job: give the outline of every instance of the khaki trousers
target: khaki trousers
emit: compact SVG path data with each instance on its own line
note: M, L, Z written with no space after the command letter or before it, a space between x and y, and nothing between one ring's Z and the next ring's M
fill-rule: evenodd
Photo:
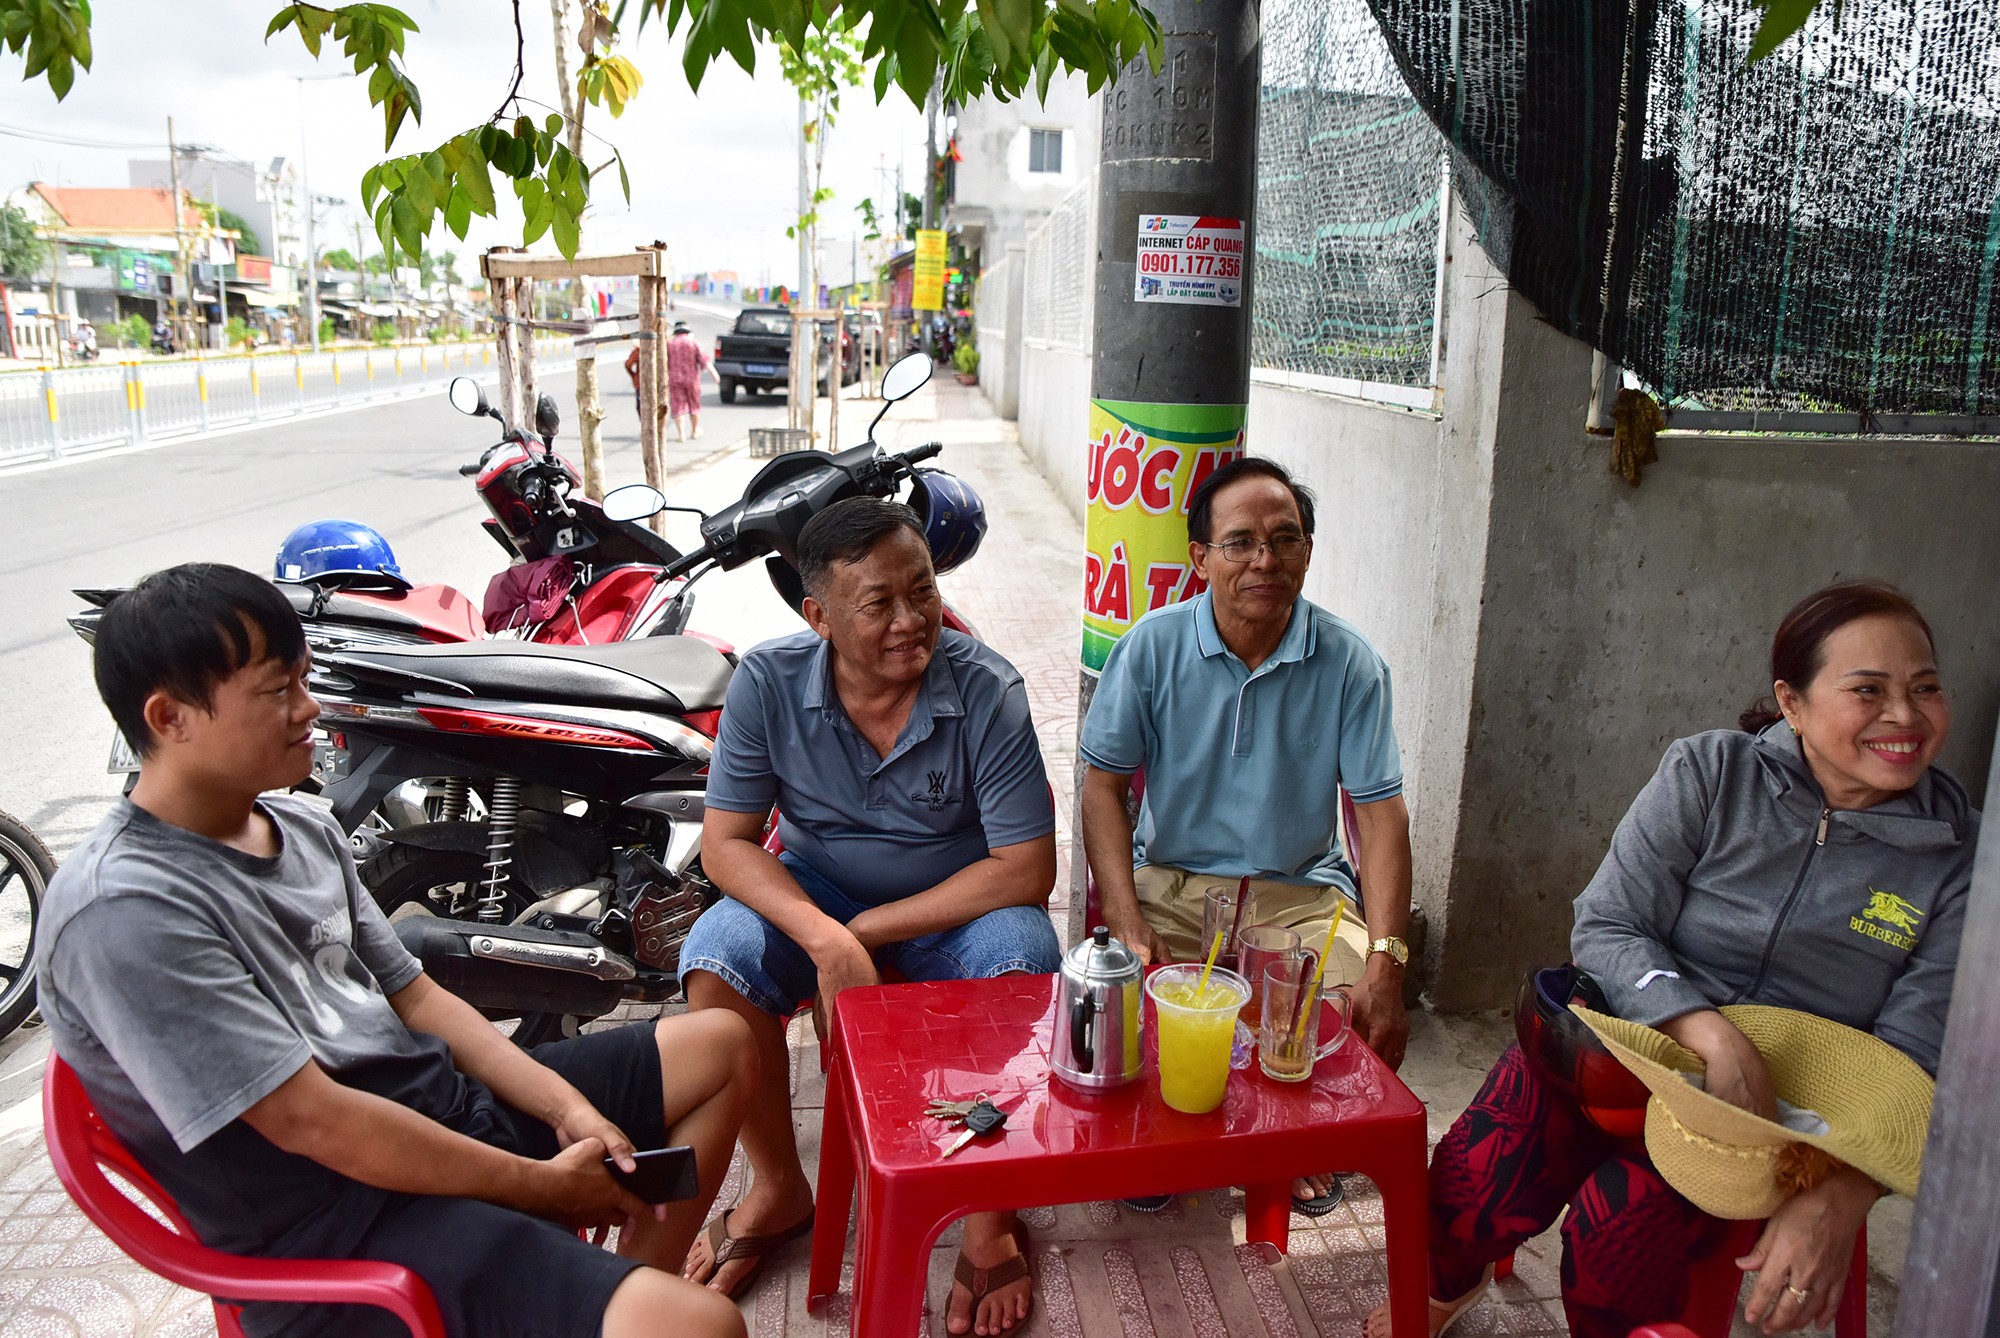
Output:
M1175 961L1204 961L1208 945L1202 941L1203 902L1209 889L1222 886L1233 893L1241 880L1228 876L1193 874L1170 866L1148 865L1133 870L1137 897L1145 921L1167 942ZM1338 887L1301 886L1272 880L1251 879L1250 900L1243 913L1241 925L1274 924L1297 931L1303 946L1317 953L1324 945L1337 902L1347 899ZM1370 940L1363 916L1355 905L1348 901L1326 971L1326 983L1353 984L1361 978Z

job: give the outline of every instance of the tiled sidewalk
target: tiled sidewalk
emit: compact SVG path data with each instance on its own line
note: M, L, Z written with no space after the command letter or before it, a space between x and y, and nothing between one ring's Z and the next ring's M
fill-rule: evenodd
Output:
M1380 1202L1365 1179L1348 1179L1349 1203L1319 1221L1294 1217L1289 1258L1275 1262L1244 1242L1242 1196L1227 1189L1183 1197L1151 1217L1108 1202L1029 1208L1022 1214L1031 1232L1038 1301L1025 1333L1032 1338L1348 1337L1385 1293ZM987 501L992 529L977 559L943 580L948 596L1027 680L1057 801L1062 870L1052 911L1064 929L1075 725L1081 537L1071 515L1018 448L1012 425L993 416L982 396L943 377L885 419L880 440L893 449L936 438L946 444L938 464L969 479ZM46 1055L46 1031L34 1026L0 1044L0 1332L14 1338L212 1333L206 1301L162 1283L126 1260L75 1212L57 1184L40 1140L38 1074ZM1505 1018L1446 1019L1417 1014L1403 1076L1429 1105L1433 1140L1463 1107L1512 1032ZM1454 1335L1565 1335L1558 1295L1556 1238L1551 1232L1520 1252L1516 1274L1454 1328ZM743 1303L752 1338L833 1338L850 1334L846 1294L807 1314L805 1241L786 1249ZM791 1032L796 1121L808 1170L816 1168L823 1086L812 1029L801 1020ZM908 1265L930 1275L927 1332L943 1334L941 1310L957 1244L954 1227L925 1260L913 1251ZM1900 1258L1908 1204L1892 1200L1877 1211L1874 1227L1877 1267ZM1895 1286L1878 1271L1871 1281L1871 1332L1887 1335ZM850 400L843 416L843 441L858 441L876 405ZM722 1193L726 1204L740 1187L740 1159Z

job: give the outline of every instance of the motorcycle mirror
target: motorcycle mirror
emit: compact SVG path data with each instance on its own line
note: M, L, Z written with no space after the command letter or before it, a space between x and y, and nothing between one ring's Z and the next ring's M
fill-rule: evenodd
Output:
M545 438L552 438L560 429L560 417L558 407L552 397L546 393L540 393L537 399L535 411L535 424L536 432Z
M894 402L906 397L922 387L931 377L933 366L932 360L926 355L918 353L908 355L893 364L882 379L882 396L885 401Z
M614 489L606 494L602 503L602 509L607 519L617 522L639 521L651 517L665 508L665 498L660 490L645 484L631 484Z
M485 416L491 411L482 389L473 378L462 376L453 379L449 384L447 393L450 402L456 410L469 416Z

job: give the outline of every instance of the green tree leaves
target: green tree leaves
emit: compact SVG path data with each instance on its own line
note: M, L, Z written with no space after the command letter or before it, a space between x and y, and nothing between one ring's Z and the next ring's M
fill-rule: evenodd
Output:
M406 14L385 4L361 3L332 8L296 2L280 9L267 26L265 41L288 28L295 28L308 53L318 59L324 42L329 35L339 41L356 74L367 76L371 104L382 108L385 121L385 150L392 147L406 115L420 124L422 112L418 90L396 60L403 54L407 34L418 27Z
M78 69L88 70L92 64L91 12L88 0L0 0L0 42L14 55L25 55L23 81L43 76L60 102L71 89Z
M896 86L919 104L941 73L945 98L961 103L985 93L1009 100L1033 88L1043 97L1057 68L1084 73L1094 93L1142 53L1157 68L1162 42L1157 22L1138 0L616 0L586 0L577 86L583 105L602 105L616 118L643 87L639 67L611 50L627 5L637 3L640 27L652 17L683 38L683 69L693 87L724 54L753 72L760 43L774 43L805 100L836 108L838 87L860 82L872 65L877 99ZM500 178L510 185L523 214L524 245L548 235L566 256L574 256L595 175L616 164L620 189L630 199L629 174L617 151L591 169L563 144L564 118L520 116L518 52L512 87L491 118L423 152L387 158L363 175L362 196L385 249L418 259L424 239L439 223L463 240L474 217L495 217ZM316 59L333 42L367 86L370 103L382 111L386 153L407 124L422 124L422 96L402 65L407 39L419 26L401 10L383 3L314 4L300 1L280 7L266 25L266 41L290 30ZM0 45L24 59L24 79L44 78L60 100L91 61L90 0L0 0ZM1768 24L1809 0L1764 0ZM511 0L518 38L520 0Z

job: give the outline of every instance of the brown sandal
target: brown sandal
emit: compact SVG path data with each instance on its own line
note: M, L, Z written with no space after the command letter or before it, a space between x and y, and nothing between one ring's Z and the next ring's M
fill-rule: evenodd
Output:
M1017 1220L1012 1231L1019 1253L990 1268L982 1268L972 1265L961 1249L954 1268L954 1282L967 1290L971 1298L972 1325L967 1332L977 1329L977 1315L980 1302L993 1291L1031 1277L1028 1255L1029 1243L1026 1228ZM1033 1315L1033 1294L1029 1298L1028 1314L1015 1327L1022 1325Z
M730 1236L726 1224L732 1209L719 1215L709 1223L704 1232L711 1254L710 1270L702 1284L717 1274L725 1264L737 1259L750 1260L750 1266L725 1295L734 1300L748 1289L760 1274L770 1254L780 1247L809 1233L813 1229L815 1213L811 1211L798 1223L780 1232L764 1235Z

